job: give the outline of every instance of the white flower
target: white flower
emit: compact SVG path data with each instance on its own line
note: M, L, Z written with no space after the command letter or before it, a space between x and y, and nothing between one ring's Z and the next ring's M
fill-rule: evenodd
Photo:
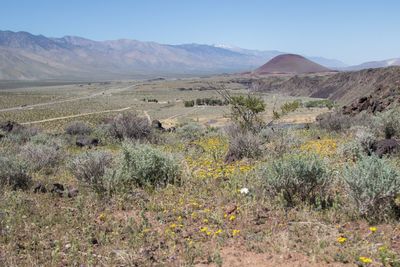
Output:
M241 194L248 194L249 193L249 189L247 188L241 188L240 191Z

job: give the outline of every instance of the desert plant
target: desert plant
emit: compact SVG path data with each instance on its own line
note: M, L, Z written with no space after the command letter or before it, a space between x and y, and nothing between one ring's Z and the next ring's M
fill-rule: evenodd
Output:
M124 191L129 190L134 187L162 187L168 184L180 184L181 170L178 159L171 154L163 152L149 145L140 144L123 143L122 152L118 161L115 169L110 169L107 174L107 178L112 186L112 191Z
M282 196L286 206L291 207L302 203L315 204L319 201L323 201L328 199L327 188L329 184L329 173L324 161L315 155L309 154L302 154L298 155L290 155L274 161L269 165L261 169L261 179L265 186L265 189L268 195L273 197Z
M81 121L73 121L66 126L65 131L67 134L74 135L87 135L91 133L92 131L91 127L85 123Z
M301 140L296 134L294 130L290 129L275 129L270 135L269 139L271 140L269 144L268 145L268 149L271 155L271 156L278 157L291 152L297 147L301 144Z
M182 139L190 141L196 140L202 137L205 133L205 128L202 126L198 124L194 123L189 123L177 128L176 131L177 135Z
M124 113L118 115L111 120L109 128L110 135L120 140L127 139L143 139L149 137L151 134L152 130L150 122L144 117L140 117L135 113Z
M54 167L62 160L63 156L62 150L58 146L54 145L36 144L31 143L27 143L26 145L22 147L20 154L21 158L26 161L31 170L38 171L44 169L49 170Z
M193 107L195 104L194 100L187 100L189 101L184 101L184 106L187 107Z
M22 161L17 158L13 157L8 157L0 156L0 187L5 187L9 186L15 190L18 189L28 189L30 185L32 180L27 171L27 167Z
M285 115L291 112L293 112L297 110L297 109L301 107L302 103L300 100L294 100L296 101L288 102L284 103L281 107L282 115Z
M249 94L245 96L242 95L238 96L232 96L226 88L223 87L215 90L224 98L224 101L230 104L231 108L230 116L234 123L246 130L250 130L254 132L258 131L263 122L259 114L265 110L265 104L263 99L255 95Z
M400 174L391 165L388 160L380 158L376 156L364 156L354 164L349 164L344 167L343 178L347 185L347 190L350 197L353 201L357 208L359 213L364 217L371 220L381 220L390 215L393 210L395 197L400 193Z
M379 114L378 119L381 125L382 131L385 137L385 138L389 139L393 137L400 137L400 108L396 108L385 112L381 114Z
M260 157L262 153L261 146L261 140L259 136L249 131L244 130L234 125L230 125L232 126L226 127L226 132L229 138L229 146L227 154L225 158L225 162L231 162L245 158L250 158L254 159Z
M104 176L106 169L111 166L112 160L112 154L105 152L93 151L95 152L86 153L79 155L72 160L69 164L69 169L76 179L94 188L98 192L105 192L107 189L107 185Z
M320 128L325 129L331 131L339 132L343 130L347 129L351 127L351 120L348 116L344 115L339 112L329 112L331 113L327 113L319 115L316 119Z

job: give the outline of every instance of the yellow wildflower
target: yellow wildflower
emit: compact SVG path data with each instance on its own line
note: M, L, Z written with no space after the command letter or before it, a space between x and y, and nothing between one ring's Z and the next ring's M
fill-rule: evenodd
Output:
M222 229L219 229L213 234L218 235L222 233Z
M360 258L359 256L359 261L365 264L369 264L372 263L372 259L370 258L361 256Z
M99 220L103 222L106 220L106 216L105 213L101 213L98 217Z
M347 238L345 237L338 237L337 240L338 243L342 244L346 242L347 240Z
M230 221L234 221L236 218L236 216L235 215L231 215L229 218Z
M170 228L173 229L177 227L177 224L174 223L170 225Z
M203 221L204 223L208 223L209 222L208 219L204 219Z
M370 227L369 230L373 233L375 233L377 231L377 227Z
M208 231L208 227L201 227L200 230L200 232L207 232Z
M232 231L232 235L235 236L239 235L240 231L240 230L235 229Z

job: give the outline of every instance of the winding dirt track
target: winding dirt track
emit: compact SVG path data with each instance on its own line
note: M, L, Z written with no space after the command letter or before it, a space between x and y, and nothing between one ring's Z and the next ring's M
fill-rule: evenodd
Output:
M42 120L27 122L21 123L21 125L25 125L41 123L53 121L79 117L96 114L108 113L115 112L120 112L131 109L133 107L126 107L126 108L110 110L108 110L93 112L85 113L73 115L59 117L46 119Z
M136 85L131 85L126 87L120 88L113 88L89 95L80 97L73 98L54 101L47 102L28 105L24 106L20 106L2 109L0 109L0 112L5 112L17 110L22 110L31 109L36 107L40 107L44 106L57 104L76 101L85 99L89 99L100 96L105 95L109 95L113 93L120 92L130 89L130 88L138 86L140 84L134 84Z

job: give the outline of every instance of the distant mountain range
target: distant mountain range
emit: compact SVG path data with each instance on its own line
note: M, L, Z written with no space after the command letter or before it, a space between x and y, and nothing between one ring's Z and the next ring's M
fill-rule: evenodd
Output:
M43 79L64 80L123 79L162 76L202 75L250 71L255 69L274 57L285 53L280 51L259 51L221 45L210 45L194 44L172 45L123 39L108 41L95 41L79 37L67 36L60 38L51 38L40 35L33 35L27 32L0 31L0 80L38 80ZM330 68L342 68L347 66L340 61L318 57L306 57L317 63Z
M374 61L363 63L359 65L351 66L344 68L344 70L358 70L372 68L380 68L394 66L400 66L400 58L393 58L395 59L391 59L379 61Z

